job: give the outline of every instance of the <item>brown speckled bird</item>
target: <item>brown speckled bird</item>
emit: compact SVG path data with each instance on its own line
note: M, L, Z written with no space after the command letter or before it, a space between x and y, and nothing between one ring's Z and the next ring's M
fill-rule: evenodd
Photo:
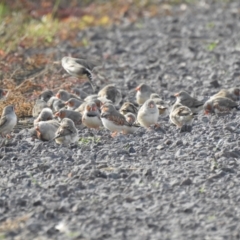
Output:
M181 128L181 131L191 131L192 127L192 124L194 116L190 108L179 103L175 103L172 107L170 114L170 116L169 116L172 123L176 125L177 127Z
M225 113L223 114L229 113L232 109L236 108L236 109L238 108L238 104L229 98L217 97L216 98L212 98L205 102L203 109L204 109L205 114L214 113L218 114L221 113Z
M124 115L128 113L132 113L136 115L137 115L138 109L133 103L129 102L124 102L119 111L120 113Z
M233 88L225 89L220 90L220 91L211 97L210 99L219 98L228 98L234 101L238 101L240 98L240 88L234 87Z
M79 138L78 136L78 132L73 121L72 120L68 118L64 118L61 122L59 127L56 132L55 135L54 140L55 138L56 143L61 144L68 145L68 144L77 142Z
M131 124L127 122L124 116L125 115L120 114L115 108L114 105L113 105L109 103L105 103L101 108L101 119L104 127L112 132L113 132L112 136L116 136L114 135L118 132L124 132L125 128L132 125Z

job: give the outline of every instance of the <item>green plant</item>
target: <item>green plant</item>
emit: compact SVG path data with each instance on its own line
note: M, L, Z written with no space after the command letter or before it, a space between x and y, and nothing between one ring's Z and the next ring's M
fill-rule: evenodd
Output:
M216 41L209 43L207 46L207 50L209 51L213 51L217 46L219 42L217 41Z

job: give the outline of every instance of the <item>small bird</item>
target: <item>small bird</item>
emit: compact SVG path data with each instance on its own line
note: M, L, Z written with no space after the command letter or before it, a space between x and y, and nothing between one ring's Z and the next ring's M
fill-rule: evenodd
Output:
M190 108L179 103L175 103L172 108L169 116L172 123L176 125L177 127L181 128L181 132L185 131L189 131L190 132L192 128L192 124L194 116Z
M102 122L100 116L99 110L95 102L88 102L90 103L86 103L84 113L83 111L82 121L83 125L87 126L89 128L99 129L102 125Z
M71 92L72 93L79 97L79 98L83 100L89 95L87 93L82 90L78 88L73 88Z
M78 132L73 121L72 120L68 118L64 118L61 122L59 127L56 132L55 135L54 140L55 138L56 143L61 144L68 145L66 144L75 143L77 140L78 142Z
M169 108L166 102L159 98L153 98L152 100L154 101L159 111L159 117L162 118L163 118L169 115L169 113L168 108Z
M119 111L120 113L124 115L128 113L134 113L132 114L137 115L138 109L133 103L129 102L124 102Z
M45 121L52 120L54 118L53 113L51 109L47 107L48 108L43 108L39 115L34 121L34 125L35 125L39 122L41 121Z
M131 126L131 124L127 122L124 116L125 115L120 114L115 108L114 105L113 105L109 103L105 103L101 108L101 119L104 127L112 132L113 132L112 137L114 137L117 133L118 132L124 132L126 128Z
M42 92L41 93L38 97L38 99L42 100L46 102L48 102L50 98L54 96L53 92L50 90L46 90Z
M65 106L66 105L68 110L74 110L78 108L83 102L84 101L74 98L70 98L69 100L65 102Z
M143 83L141 84L136 88L134 89L137 91L136 96L137 103L140 105L144 104L145 101L149 99L152 93L154 93L154 92L150 86L146 84Z
M48 107L50 107L51 108L53 112L59 111L61 109L65 107L65 103L60 99L57 99L59 98L52 96L54 97L51 97L47 103Z
M184 91L180 91L180 92L175 94L174 96L177 98L176 103L179 103L190 108L193 113L198 113L203 107L204 102L202 101L200 101L195 98L191 97L188 93Z
M99 97L103 97L112 101L112 104L118 106L120 103L122 99L122 96L121 91L116 88L113 84L110 84L106 86L99 91L98 94Z
M137 120L140 124L142 126L146 128L147 128L154 124L156 125L158 120L159 114L158 108L157 107L155 103L152 99L148 99L141 107L138 112L137 119Z
M6 99L8 95L9 91L4 89L1 89L0 87L0 99L1 101Z
M61 109L59 111L55 113L55 116L60 118L61 119L67 118L71 119L74 123L76 125L81 125L82 123L82 117L81 113L73 110Z
M67 101L71 98L75 98L79 100L81 100L79 97L66 91L62 89L61 89L57 92L56 97L62 100L63 101Z
M136 115L132 114L134 113L129 112L124 115L127 122L131 124L131 126L126 126L126 127L123 132L125 134L131 134L137 131L140 127L141 126L137 123L136 122Z
M54 119L53 120L43 121L38 122L35 127L35 133L32 135L36 135L38 139L44 141L48 141L52 140L55 136L55 134L60 125L58 121Z
M41 113L42 109L46 108L47 107L48 107L47 103L43 100L41 99L37 99L33 107L32 112L32 116L35 117L36 117Z
M153 93L150 95L150 99L156 99L154 98L160 99L160 97L157 93Z
M220 91L211 97L210 99L219 98L228 98L234 101L238 101L240 98L240 88L234 87L233 88L225 89L220 90Z
M74 110L74 111L79 112L82 116L83 114L85 109L85 105L86 106L88 102L86 102L84 101L79 107ZM90 100L89 102L91 102Z
M8 135L8 133L10 133L16 125L17 123L17 117L14 110L14 106L13 105L9 105L4 108L0 119L0 133L3 138L5 136L9 138L12 136Z
M82 75L86 75L93 89L93 91L95 91L96 85L93 81L93 74L92 72L95 67L100 65L97 61L85 59L81 59L69 57L63 57L61 61L62 65L63 68L71 75L76 77L80 77Z
M86 102L90 102L96 99L98 99L99 96L97 94L93 94L88 96L83 100Z
M219 97L215 97L217 98L211 98L207 101L205 103L203 108L205 113L205 114L214 113L218 114L221 113L228 113L234 108L238 109L238 104L229 98Z
M113 104L113 102L105 97L99 97L95 100L93 101L96 102L97 100L100 101L100 106L101 106L106 103L109 103Z

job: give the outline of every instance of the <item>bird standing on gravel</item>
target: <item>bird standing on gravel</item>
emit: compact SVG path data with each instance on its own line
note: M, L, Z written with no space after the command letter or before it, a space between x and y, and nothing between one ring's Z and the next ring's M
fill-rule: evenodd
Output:
M159 112L157 107L155 103L152 99L149 99L142 105L138 112L137 119L137 120L140 124L142 126L146 128L150 127L152 125L157 124L158 119L159 115Z
M120 103L122 99L122 95L120 91L121 90L119 90L112 84L110 84L108 85L103 88L98 92L98 96L101 97L108 99L112 101L113 105L118 106Z
M6 99L7 96L9 92L10 91L6 90L0 88L0 99L1 101Z
M136 115L135 115L132 113L129 112L124 115L127 122L131 124L131 126L127 126L123 133L128 134L134 133L135 132L139 129L140 125L136 123Z
M143 83L141 84L137 87L135 88L136 94L136 99L138 104L140 105L144 104L145 101L149 99L152 93L154 93L154 92L150 86L146 84Z
M228 98L234 101L238 101L240 98L240 88L234 87L233 88L225 89L220 90L220 91L211 97L210 99L219 98Z
M65 102L65 106L66 105L68 110L74 110L78 108L83 102L84 101L74 98L70 98L69 100Z
M43 100L41 99L37 99L35 102L35 103L32 110L32 116L34 117L38 117L38 116L44 108L48 107L47 103Z
M238 109L238 104L232 100L228 98L218 97L216 98L211 98L207 101L205 103L203 109L204 107L204 110L205 114L214 113L218 114L221 113L228 113L234 108Z
M81 100L79 97L74 94L69 93L69 92L62 89L61 89L57 92L56 97L62 100L63 101L67 101L71 98L75 98Z
M138 110L137 108L133 103L129 102L125 102L125 104L124 102L119 111L119 112L124 115L128 113L132 113L136 115L137 115Z
M10 106L6 106L3 110L2 115L0 119L0 133L2 137L7 136L9 139L10 137L11 136L7 134L10 133L16 125L17 123L17 117L14 110L14 106L12 105L8 105Z
M61 122L59 127L56 133L54 138L56 142L56 143L60 144L64 144L66 145L72 143L76 143L74 142L78 141L78 133L74 123L71 119L67 118L64 118Z
M190 108L179 103L175 103L172 108L170 114L170 121L178 127L181 128L181 131L189 131L189 133L192 129L192 123L194 116Z
M159 114L160 118L163 118L169 115L169 113L168 108L169 108L166 102L159 98L153 98L152 100L154 101L159 111Z
M40 99L46 102L48 102L51 97L54 96L53 92L50 90L46 90L42 92L41 93L38 97L38 99Z
M59 118L60 119L68 118L72 120L76 125L81 125L82 123L82 117L81 113L73 110L61 109L59 111L55 113L55 116Z
M87 126L89 128L99 129L102 125L102 122L100 117L100 113L97 106L95 102L88 102L90 103L86 103L84 113L83 111L82 121L83 125Z
M34 135L36 135L38 139L42 140L43 141L49 141L53 139L58 128L60 124L59 123L57 120L53 119L54 120L42 121L38 122L35 127L35 131Z
M73 76L78 77L82 75L86 75L92 87L95 93L96 85L93 81L92 76L92 71L95 67L101 65L95 61L91 60L74 58L70 57L63 57L61 61L62 65L62 66L69 74Z
M175 104L177 104L179 103L190 108L193 113L197 113L202 109L204 102L202 101L197 100L197 99L190 96L187 92L183 91L179 92L174 95L177 99Z
M131 124L127 122L124 116L117 111L113 105L109 103L105 103L101 108L101 119L104 127L114 133L112 134L113 138L117 133L118 132L124 132L124 131L126 128L131 126Z
M49 108L46 108L42 109L42 110L39 115L34 121L34 125L36 125L38 122L43 121L52 120L54 116L53 117L53 113L51 109Z
M82 90L77 88L73 88L71 91L71 93L75 94L77 96L81 99L83 100L89 95L87 93Z

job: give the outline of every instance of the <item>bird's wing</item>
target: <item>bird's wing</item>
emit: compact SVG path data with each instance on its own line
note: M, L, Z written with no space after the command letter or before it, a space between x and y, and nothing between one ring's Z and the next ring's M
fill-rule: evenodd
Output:
M182 107L181 107L177 109L178 111L177 112L179 116L185 116L192 115L192 113L193 112L189 111L189 109Z
M76 63L77 63L84 67L85 68L89 69L90 71L94 69L93 68L100 65L100 63L98 63L98 62L94 60L82 59L75 59Z
M105 118L113 122L114 124L122 126L124 125L126 126L130 126L133 124L130 124L130 123L126 121L125 117L120 114L121 113L116 112L115 114L111 114L106 112L104 112L101 114L101 118Z
M6 116L2 116L0 119L0 130L3 129L6 125L8 121L7 117Z
M200 101L194 98L190 98L192 99L187 103L189 104L182 104L187 106L189 107L193 107L196 108L201 106L205 103L202 101Z

